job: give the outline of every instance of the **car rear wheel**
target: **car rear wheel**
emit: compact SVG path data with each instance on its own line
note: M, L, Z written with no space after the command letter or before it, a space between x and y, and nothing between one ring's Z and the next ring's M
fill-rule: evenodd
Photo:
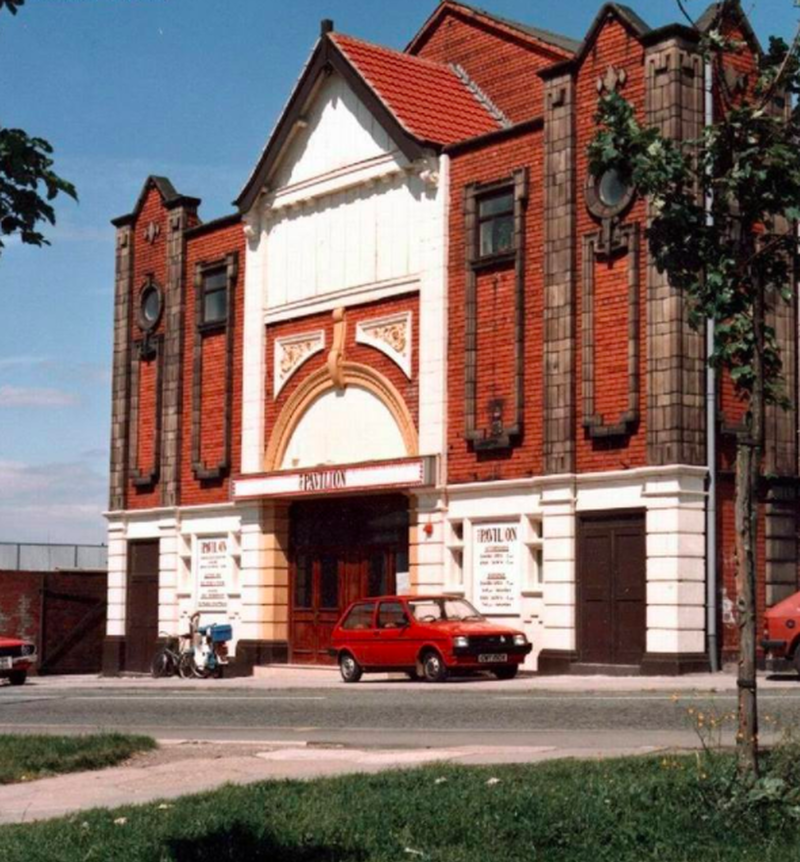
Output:
M27 676L27 671L12 671L9 675L9 680L11 685L21 685L25 683Z
M442 682L446 680L448 674L448 670L443 660L438 652L431 650L422 655L422 667L424 679L428 682Z
M339 658L339 667L342 678L345 683L354 683L360 680L363 673L363 669L353 656L348 653L343 653Z
M495 669L493 672L498 680L509 680L515 678L518 672L518 664Z
M792 663L799 676L800 674L800 644L795 649L792 659Z

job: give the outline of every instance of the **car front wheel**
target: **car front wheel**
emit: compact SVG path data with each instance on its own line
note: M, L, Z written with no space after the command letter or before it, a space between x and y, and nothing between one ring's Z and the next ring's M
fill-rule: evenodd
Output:
M343 653L339 659L339 667L342 678L345 683L354 683L360 680L363 673L363 669L352 655L348 653Z
M431 650L422 657L422 668L424 679L429 682L442 682L446 680L448 674L448 670L441 656L436 652Z
M27 676L27 671L12 671L9 675L9 680L11 685L21 685L25 683Z

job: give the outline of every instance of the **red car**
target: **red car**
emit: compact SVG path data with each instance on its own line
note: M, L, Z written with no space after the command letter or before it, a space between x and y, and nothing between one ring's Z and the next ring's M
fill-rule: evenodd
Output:
M761 645L768 657L774 659L791 661L800 674L800 605L800 591L785 599L766 611L764 617L764 630Z
M421 677L430 682L444 681L450 672L488 670L500 679L512 679L532 646L522 632L490 622L464 599L441 595L427 596L386 596L357 601L350 605L333 630L329 654L337 659L343 680L348 683L358 681L364 672L402 671L414 679Z
M12 685L22 685L26 680L28 672L36 663L36 651L35 644L20 639L10 638L0 636L0 678L8 678Z

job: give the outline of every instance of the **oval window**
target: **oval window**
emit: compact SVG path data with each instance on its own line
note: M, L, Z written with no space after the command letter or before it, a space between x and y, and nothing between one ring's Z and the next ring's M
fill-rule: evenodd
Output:
M159 291L156 287L151 285L144 290L141 299L141 310L143 321L150 327L154 326L158 320L161 312L161 296Z
M608 207L613 208L618 207L624 200L628 194L630 189L630 181L623 173L616 169L612 168L603 173L598 182L597 189L598 196L602 204Z

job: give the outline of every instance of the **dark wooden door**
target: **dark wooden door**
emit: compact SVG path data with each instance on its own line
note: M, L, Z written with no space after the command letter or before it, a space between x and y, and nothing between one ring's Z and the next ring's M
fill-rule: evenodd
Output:
M159 540L129 542L127 593L127 612L125 670L139 672L149 671L158 636L159 584Z
M342 548L297 552L291 564L292 591L290 637L292 661L299 663L328 664L334 662L328 653L333 628L346 607L357 599L394 591L394 554L387 550L373 549L358 551Z
M40 640L40 661L38 669L39 674L99 673L101 669L103 639L105 635L107 608L107 572L49 572L44 575Z
M578 650L581 662L591 663L631 665L639 664L644 654L646 645L646 539L644 515L637 513L629 516L605 517L583 516L579 522L578 553Z
M408 506L405 498L383 497L329 501L311 501L295 504L291 508L290 583L290 613L289 628L291 661L299 663L327 664L333 661L327 652L335 623L350 603L361 598L393 593L396 588L396 569L406 567L408 535Z

